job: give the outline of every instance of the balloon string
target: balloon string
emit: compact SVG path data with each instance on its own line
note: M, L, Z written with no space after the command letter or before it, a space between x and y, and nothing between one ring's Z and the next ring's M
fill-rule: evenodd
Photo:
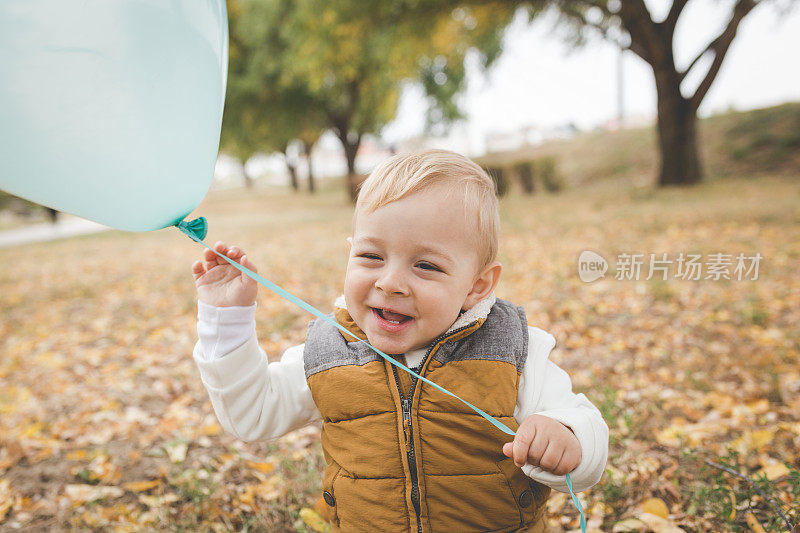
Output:
M203 216L190 222L181 221L174 225L196 242L201 244L254 280L286 299L332 325L338 329L361 342L374 351L387 361L446 394L462 402L506 434L514 436L515 432L501 422L474 405L435 383L420 375L375 347L365 340L361 339L329 316L272 282L215 250L203 241L207 231L207 222ZM570 476L566 473L566 482L573 501L581 515L581 529L585 533L586 528L583 509L573 490Z

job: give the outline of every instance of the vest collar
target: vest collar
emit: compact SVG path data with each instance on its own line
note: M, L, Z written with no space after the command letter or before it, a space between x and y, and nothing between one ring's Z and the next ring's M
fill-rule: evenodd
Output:
M488 316L497 299L493 291L490 295L476 303L472 308L467 311L462 311L457 319L448 329L444 334L448 334L451 332L480 320L485 320ZM349 343L359 339L366 340L366 336L351 317L348 311L344 295L340 295L334 302L334 314L337 321L343 326L356 335L358 339L343 333L342 334Z

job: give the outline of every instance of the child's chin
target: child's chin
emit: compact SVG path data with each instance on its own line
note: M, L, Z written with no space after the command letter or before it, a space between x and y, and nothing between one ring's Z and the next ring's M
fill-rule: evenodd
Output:
M404 354L408 349L404 344L400 343L388 343L379 339L372 340L368 338L371 345L386 354Z

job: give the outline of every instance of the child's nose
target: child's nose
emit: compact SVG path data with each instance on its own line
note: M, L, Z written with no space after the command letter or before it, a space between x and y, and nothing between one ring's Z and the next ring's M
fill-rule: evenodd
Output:
M403 273L399 271L400 269L386 267L376 280L375 287L388 294L393 294L408 295L408 290L407 285Z

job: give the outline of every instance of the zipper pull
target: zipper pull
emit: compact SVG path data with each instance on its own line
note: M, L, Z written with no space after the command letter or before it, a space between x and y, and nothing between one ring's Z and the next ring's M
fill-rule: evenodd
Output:
M403 416L403 429L405 440L406 453L410 453L411 449L411 441L412 437L411 432L411 421L410 404L410 400L405 399L401 399L402 410Z

